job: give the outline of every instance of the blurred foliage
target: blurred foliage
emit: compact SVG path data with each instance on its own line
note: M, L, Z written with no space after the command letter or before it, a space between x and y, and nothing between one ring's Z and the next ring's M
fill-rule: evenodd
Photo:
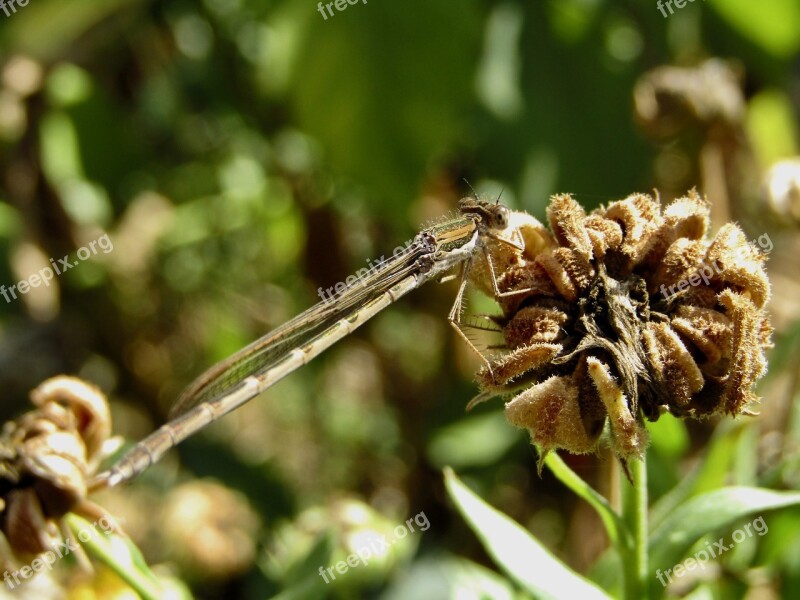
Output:
M795 0L694 2L664 19L653 1L601 0L442 2L371 0L324 19L313 2L248 0L37 0L0 19L0 283L10 286L109 232L114 251L97 253L54 280L0 306L0 375L5 419L22 410L29 390L51 375L66 371L98 383L114 400L115 431L133 442L164 421L169 405L194 375L317 301L316 288L328 287L410 238L420 225L454 210L457 198L470 192L464 183L542 218L549 194L569 190L588 207L663 185L664 165L681 165L673 150L696 147L673 139L652 141L635 128L631 90L644 72L664 64L691 66L715 55L739 67L747 112L738 134L755 178L776 160L800 154L800 8ZM202 598L351 598L529 598L517 578L508 579L447 498L440 468L450 464L480 497L525 528L572 568L612 591L618 576L599 518L550 474L536 477L534 450L502 418L499 402L465 414L477 362L445 322L456 288L450 284L420 290L389 309L317 360L166 457L133 484L98 498L124 525L157 573L185 581ZM771 260L777 333L761 418L715 426L662 419L654 425L649 477L655 523L691 497L728 485L798 489L800 427L797 226L769 216L755 198L730 188L725 200L706 184L712 202L729 202L749 232L771 231L776 247ZM771 532L719 561L715 577L685 583L696 593L740 598L752 591L790 598L800 595L800 547L796 509L764 514ZM358 533L391 531L422 511L432 526L398 541L379 562L353 568L326 586L317 572L351 554ZM616 466L605 457L565 457L573 470L608 496ZM175 525L176 513L196 518L202 537ZM707 183L691 169L679 170L682 188ZM108 597L101 576L93 589L81 583L81 597ZM247 566L223 566L251 549ZM224 565L208 566L215 553L227 553ZM698 127L685 134L691 140L705 135ZM475 297L470 310L484 310L485 302ZM221 501L220 485L237 497ZM185 496L194 478L204 484Z

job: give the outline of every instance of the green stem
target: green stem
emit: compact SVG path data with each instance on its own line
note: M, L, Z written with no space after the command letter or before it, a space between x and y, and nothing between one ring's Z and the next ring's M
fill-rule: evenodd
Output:
M625 567L625 577L626 583L625 598L632 600L647 600L648 596L648 498L646 464L646 452L640 460L632 460L628 464L633 482L632 486L628 481L621 478L622 493L622 517L633 537L633 553Z

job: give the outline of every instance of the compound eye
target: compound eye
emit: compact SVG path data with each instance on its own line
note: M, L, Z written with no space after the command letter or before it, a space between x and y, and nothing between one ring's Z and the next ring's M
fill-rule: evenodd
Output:
M509 222L509 212L507 208L503 206L497 206L496 209L494 221L497 228L503 229L507 227Z

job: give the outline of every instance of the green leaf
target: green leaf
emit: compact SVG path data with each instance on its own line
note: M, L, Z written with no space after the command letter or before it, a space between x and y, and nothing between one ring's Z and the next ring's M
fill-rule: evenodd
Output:
M116 11L144 3L140 0L97 0L93 2L86 2L82 0L50 0L30 4L16 14L10 21L7 34L10 44L17 52L24 53L45 61L53 60L65 52L93 26L112 15Z
M373 203L381 202L386 213L403 214L426 169L456 144L468 142L463 133L475 104L473 88L474 64L480 50L480 10L475 3L465 3L454 10L449 5L418 0L407 0L401 3L359 3L326 20L316 13L305 31L306 37L293 68L294 76L290 88L290 101L299 126L328 149L326 157L337 174L348 176L368 187ZM391 43L387 43L387 32L391 32Z
M733 421L729 420L720 424L715 431L709 444L702 462L681 480L679 484L658 500L651 509L650 520L651 528L655 529L683 503L690 498L707 491L717 489L723 486L728 475L735 456L738 443L748 422L744 420Z
M614 546L623 557L628 555L632 550L633 541L630 532L619 516L612 508L605 497L600 494L568 467L560 457L554 452L550 452L545 459L545 463L557 478L578 496L588 502L597 513L603 522L608 536Z
M795 119L792 101L788 94L782 90L768 89L757 94L749 101L746 120L746 128L756 155L762 165L771 165L779 160L793 157L797 154L799 145L795 124Z
M495 572L475 563L456 556L436 554L414 562L405 576L396 578L391 587L381 595L381 600L406 600L410 598L453 598L476 599L490 598L494 600L519 600L521 597L511 583Z
M709 4L732 26L743 35L777 57L788 58L800 50L800 4L795 0L774 0L758 3L747 0L709 0Z
M112 570L145 600L156 600L164 597L164 591L158 579L150 570L142 554L130 539L113 534L107 535L99 535L95 525L73 514L69 514L66 518L67 523L75 538L81 541L87 552ZM186 590L183 590L185 599L191 597ZM85 535L88 531L92 535Z
M520 442L521 432L511 429L501 410L488 413L469 416L437 431L429 445L427 453L432 464L440 468L450 464L456 468L477 467L494 464L513 446Z
M623 597L625 583L625 566L620 555L613 547L608 547L591 566L587 574L590 579L613 597Z
M649 423L647 428L650 436L651 448L668 457L675 459L682 457L690 447L690 440L685 421L671 416L666 416L653 423Z
M684 558L685 554L695 542L703 536L727 526L747 515L789 506L800 505L800 492L776 492L761 488L739 487L729 487L712 491L693 498L677 507L652 533L649 540L649 547L651 562L651 571L670 569Z
M326 591L322 582L309 578L304 581L290 587L271 597L271 600L321 600L326 597Z
M326 566L330 564L333 551L334 543L332 537L332 532L329 531L320 536L319 538L309 550L303 559L289 567L282 581L284 585L295 584L304 588L315 588L324 589L323 580L319 577L309 578L307 573L316 572L319 566ZM310 578L314 585L312 586L306 586ZM315 592L319 591L309 590L309 592ZM321 597L318 593L315 597Z
M450 497L464 518L482 542L486 551L507 575L537 598L610 598L602 590L570 569L556 558L526 530L508 517L487 504L463 483L449 467L444 472L446 486Z

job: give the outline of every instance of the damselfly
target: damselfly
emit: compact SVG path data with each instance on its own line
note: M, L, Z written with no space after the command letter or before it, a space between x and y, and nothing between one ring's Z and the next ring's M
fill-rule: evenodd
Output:
M449 318L460 333L461 302L475 254L480 248L486 257L490 272L494 277L488 245L498 243L519 249L523 241L516 230L509 233L511 213L502 205L469 199L461 200L459 216L422 230L405 250L391 257L363 279L350 285L335 299L321 302L209 369L186 388L173 409L174 418L136 445L109 470L99 475L92 483L93 488L118 485L144 471L170 449L205 426L242 405L321 353L379 312L412 290L431 280L441 279L456 266L465 265L458 295Z

